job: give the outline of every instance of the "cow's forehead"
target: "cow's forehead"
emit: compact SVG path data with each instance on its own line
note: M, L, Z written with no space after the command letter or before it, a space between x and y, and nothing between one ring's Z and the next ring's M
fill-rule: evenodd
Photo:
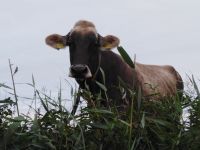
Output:
M91 22L83 20L81 20L76 23L71 31L72 34L74 31L83 35L85 35L89 33L94 33L97 37L97 31L94 24Z
M91 27L95 28L95 26L92 22L84 20L79 20L81 21L76 22L74 26L74 27L79 26L84 27L82 28L87 27Z

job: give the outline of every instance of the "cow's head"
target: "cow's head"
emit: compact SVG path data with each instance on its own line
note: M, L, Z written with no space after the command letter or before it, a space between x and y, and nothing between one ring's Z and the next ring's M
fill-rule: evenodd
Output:
M69 46L70 54L70 62L71 64L69 76L72 77L79 79L84 79L91 78L95 73L98 67L99 61L99 57L100 51L105 50L109 50L119 45L119 40L117 37L110 35L103 37L98 34L94 25L94 24L88 21L87 21L82 20L77 22L71 31L65 36L63 36L56 34L49 35L46 39L46 44L58 50L67 47L65 46Z

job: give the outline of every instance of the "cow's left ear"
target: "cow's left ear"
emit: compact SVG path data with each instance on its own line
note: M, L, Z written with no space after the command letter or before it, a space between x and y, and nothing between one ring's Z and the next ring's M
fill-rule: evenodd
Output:
M102 37L101 44L101 50L110 50L118 46L119 46L120 41L118 37L111 35L106 35L108 36Z
M67 46L66 42L67 44L66 39L66 38L67 37L56 34L53 34L48 36L47 36L45 40L46 44L52 47L53 48L57 49L57 50L65 48Z

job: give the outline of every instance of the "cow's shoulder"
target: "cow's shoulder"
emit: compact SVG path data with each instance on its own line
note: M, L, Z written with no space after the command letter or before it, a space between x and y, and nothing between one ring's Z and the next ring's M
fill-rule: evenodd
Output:
M136 65L136 70L137 70L142 73L145 73L147 75L152 75L152 74L156 75L156 74L160 76L162 75L158 73L162 73L166 74L164 73L174 74L175 76L176 72L176 71L174 67L170 65L152 65L142 64L137 62Z

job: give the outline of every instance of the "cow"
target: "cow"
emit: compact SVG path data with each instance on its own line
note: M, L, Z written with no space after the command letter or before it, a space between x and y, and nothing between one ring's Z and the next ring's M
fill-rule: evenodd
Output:
M95 26L92 22L84 20L79 20L74 26L68 34L64 36L56 34L53 34L46 37L46 44L58 50L69 46L70 60L71 65L70 67L69 76L76 79L81 88L84 89L86 85L88 86L90 91L94 94L99 93L103 89L96 83L104 83L107 89L106 93L109 100L119 106L125 103L128 105L129 102L123 102L122 94L120 91L119 86L122 82L135 91L139 91L139 88L144 97L157 100L163 97L175 96L177 92L183 90L183 83L181 77L177 71L172 66L168 65L163 66L155 65L148 65L135 62L135 68L131 68L119 55L111 51L114 48L118 47L120 42L119 38L113 35L101 36L97 31ZM108 104L104 101L102 101L102 105L105 106ZM104 80L102 74L104 74L105 78Z

